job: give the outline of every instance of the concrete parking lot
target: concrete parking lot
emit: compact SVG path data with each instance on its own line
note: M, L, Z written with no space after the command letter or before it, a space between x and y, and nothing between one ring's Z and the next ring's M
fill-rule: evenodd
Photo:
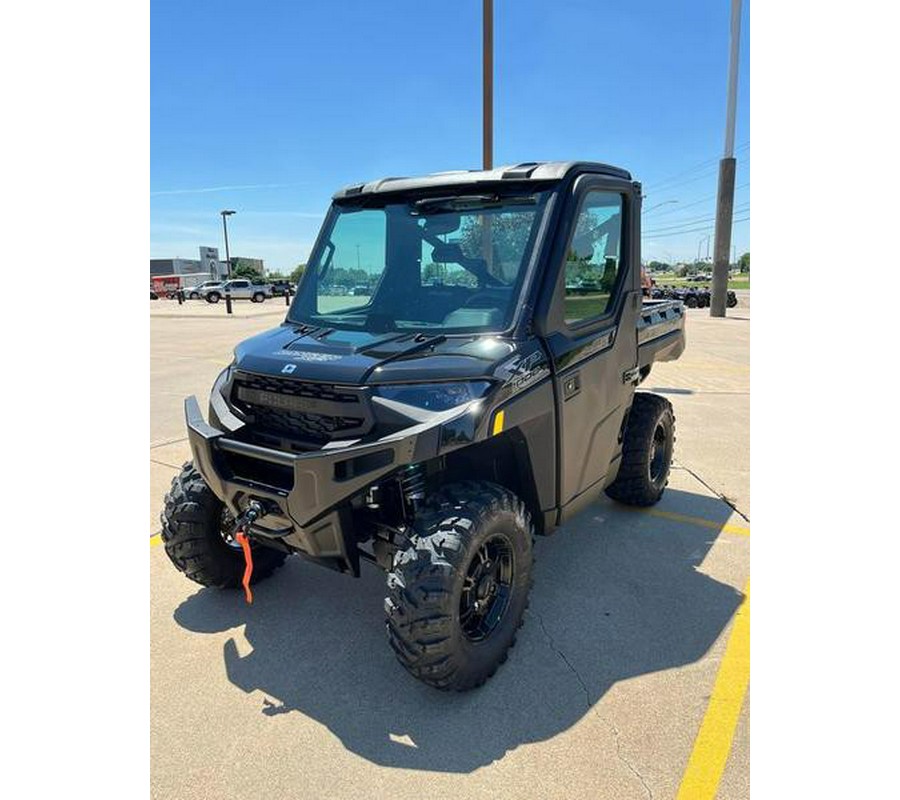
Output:
M536 579L526 620L510 659L482 689L463 695L446 695L419 684L396 663L385 638L382 619L383 575L370 567L358 581L294 559L254 591L254 605L246 606L241 593L201 589L175 571L158 542L158 516L164 492L181 463L189 458L181 402L188 393L204 398L238 340L277 324L285 309L280 298L229 318L199 310L194 318L151 312L150 570L151 574L151 777L153 798L346 797L583 798L749 798L749 605L749 309L744 298L725 320L710 320L707 310L687 311L688 349L679 361L656 366L643 387L670 398L677 416L676 463L664 501L650 511L633 511L600 497L588 511L536 545Z

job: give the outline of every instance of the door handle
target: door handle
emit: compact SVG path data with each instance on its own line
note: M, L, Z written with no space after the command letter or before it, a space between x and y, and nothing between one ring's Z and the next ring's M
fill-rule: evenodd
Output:
M563 380L563 393L564 401L566 401L577 395L581 390L580 372L574 372L567 376Z

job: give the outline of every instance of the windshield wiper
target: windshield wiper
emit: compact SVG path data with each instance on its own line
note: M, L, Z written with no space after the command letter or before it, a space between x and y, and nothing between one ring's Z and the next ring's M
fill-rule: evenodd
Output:
M420 199L412 204L415 213L420 213L438 210L463 210L500 207L506 205L533 205L537 203L537 195L512 195L485 194L479 195L450 196Z

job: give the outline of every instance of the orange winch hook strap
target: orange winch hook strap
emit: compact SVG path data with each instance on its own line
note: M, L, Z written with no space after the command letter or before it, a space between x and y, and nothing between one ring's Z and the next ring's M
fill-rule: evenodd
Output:
M245 592L245 596L247 604L252 604L253 600L253 596L250 587L250 583L253 570L253 563L250 542L244 531L239 531L236 535L236 539L240 543L243 553L245 561L245 570L243 574L242 582Z

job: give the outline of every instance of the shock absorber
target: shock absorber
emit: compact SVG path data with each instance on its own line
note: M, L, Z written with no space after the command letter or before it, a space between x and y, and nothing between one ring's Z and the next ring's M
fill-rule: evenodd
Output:
M412 464L401 472L398 479L406 513L410 516L414 516L420 503L425 497L425 482L426 477L424 467L420 464Z

